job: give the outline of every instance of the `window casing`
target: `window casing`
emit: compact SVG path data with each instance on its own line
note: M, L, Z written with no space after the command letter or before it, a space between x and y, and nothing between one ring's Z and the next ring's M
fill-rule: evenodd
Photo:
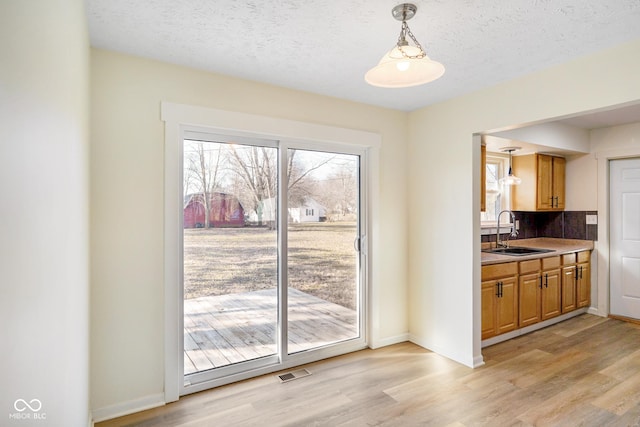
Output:
M258 135L265 135L268 140L276 139L280 141L280 153L285 153L288 148L302 145L305 149L313 151L336 151L344 153L360 154L366 161L361 170L363 187L360 194L372 196L361 200L363 220L362 230L363 234L357 246L365 259L360 270L366 284L361 293L361 306L369 309L360 311L360 324L370 326L364 328L360 340L353 340L339 347L322 347L305 359L305 363L361 349L371 340L369 334L376 337L377 323L373 321L381 316L377 305L368 303L368 294L376 293L378 285L378 275L371 265L379 240L378 229L371 227L379 213L379 188L381 135L373 133L221 110L163 102L161 106L161 117L165 124L165 246L164 261L165 319L164 330L165 381L164 402L177 401L180 395L205 389L215 385L221 385L230 380L235 381L299 365L300 361L288 356L278 364L264 366L221 379L194 384L186 384L183 373L184 338L182 314L182 265L181 258L183 183L182 167L183 143L186 131L191 132L189 138L196 139L198 133L206 134L221 132L234 135L234 140L245 137L255 141ZM286 230L286 216L281 216L282 230ZM281 309L280 316L286 316L286 310Z
M487 153L486 166L486 188L485 211L481 213L481 223L483 227L495 226L497 219L496 217L499 212L505 209L510 209L510 200L511 196L510 187L500 184L499 180L508 173L508 157L499 154L491 153Z

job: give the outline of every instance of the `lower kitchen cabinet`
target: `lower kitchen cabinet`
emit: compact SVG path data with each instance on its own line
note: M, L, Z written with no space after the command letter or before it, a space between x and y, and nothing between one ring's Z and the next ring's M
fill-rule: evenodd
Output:
M576 252L578 253L568 254L563 256L562 280L562 312L565 313L583 307L588 307L590 304L590 272L589 265L590 251Z
M519 327L524 327L541 321L541 299L542 285L540 271L540 259L519 262Z
M561 255L521 261L486 265L482 265L482 289L481 293L482 317L482 326L481 339L485 339L544 321L579 308L588 307L590 303L590 250Z
M576 298L577 308L588 307L590 304L590 295L591 291L590 276L590 263L587 261L577 265L577 273ZM589 252L585 252L586 256L590 256Z
M524 327L539 322L541 318L541 294L540 281L541 277L539 272L519 276L519 327Z
M541 319L546 320L560 315L562 311L561 300L561 270L558 268L546 268L544 265L544 260L548 260L552 263L553 258L560 258L558 257L554 257L552 258L543 259L543 269L541 273L542 286L541 291Z
M517 262L484 266L482 268L482 290L481 294L482 306L482 339L488 338L514 330L518 327L518 295Z
M519 327L524 327L552 318L561 314L560 261L560 257L552 257L548 258L538 259L519 262L519 269L520 273L519 280Z
M563 313L575 310L577 308L576 295L576 281L578 276L576 273L576 266L566 266L562 268L562 311Z

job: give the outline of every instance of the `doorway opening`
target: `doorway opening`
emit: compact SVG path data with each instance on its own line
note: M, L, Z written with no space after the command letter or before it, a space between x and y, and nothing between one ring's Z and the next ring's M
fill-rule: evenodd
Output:
M638 220L640 216L640 158L609 160L610 183L609 194L610 202L609 206L610 234L610 278L609 282L610 290L610 314L622 318L640 320L640 224Z

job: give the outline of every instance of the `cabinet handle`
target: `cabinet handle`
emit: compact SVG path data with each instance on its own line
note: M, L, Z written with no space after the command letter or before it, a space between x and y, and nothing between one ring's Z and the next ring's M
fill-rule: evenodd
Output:
M501 282L496 282L496 292L495 296L499 298L500 296L500 286Z
M548 288L548 274L545 274L545 287Z
M556 204L555 202L555 207L558 208L559 206L559 196L556 196L555 198Z
M502 298L503 296L503 282L499 282L499 297Z
M576 266L575 269L575 281L577 282L579 278L579 273L578 266Z

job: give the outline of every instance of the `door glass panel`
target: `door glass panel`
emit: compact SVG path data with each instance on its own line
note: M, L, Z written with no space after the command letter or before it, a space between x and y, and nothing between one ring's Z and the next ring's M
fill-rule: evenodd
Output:
M359 156L313 151L288 149L287 169L288 189L288 247L287 251L288 293L288 353L295 353L359 337L359 303L360 299L358 238L359 234Z
M183 209L184 246L183 265L184 301L184 373L187 375L249 361L277 354L278 282L278 260L276 220L277 148L237 144L184 140L183 187L184 200Z

